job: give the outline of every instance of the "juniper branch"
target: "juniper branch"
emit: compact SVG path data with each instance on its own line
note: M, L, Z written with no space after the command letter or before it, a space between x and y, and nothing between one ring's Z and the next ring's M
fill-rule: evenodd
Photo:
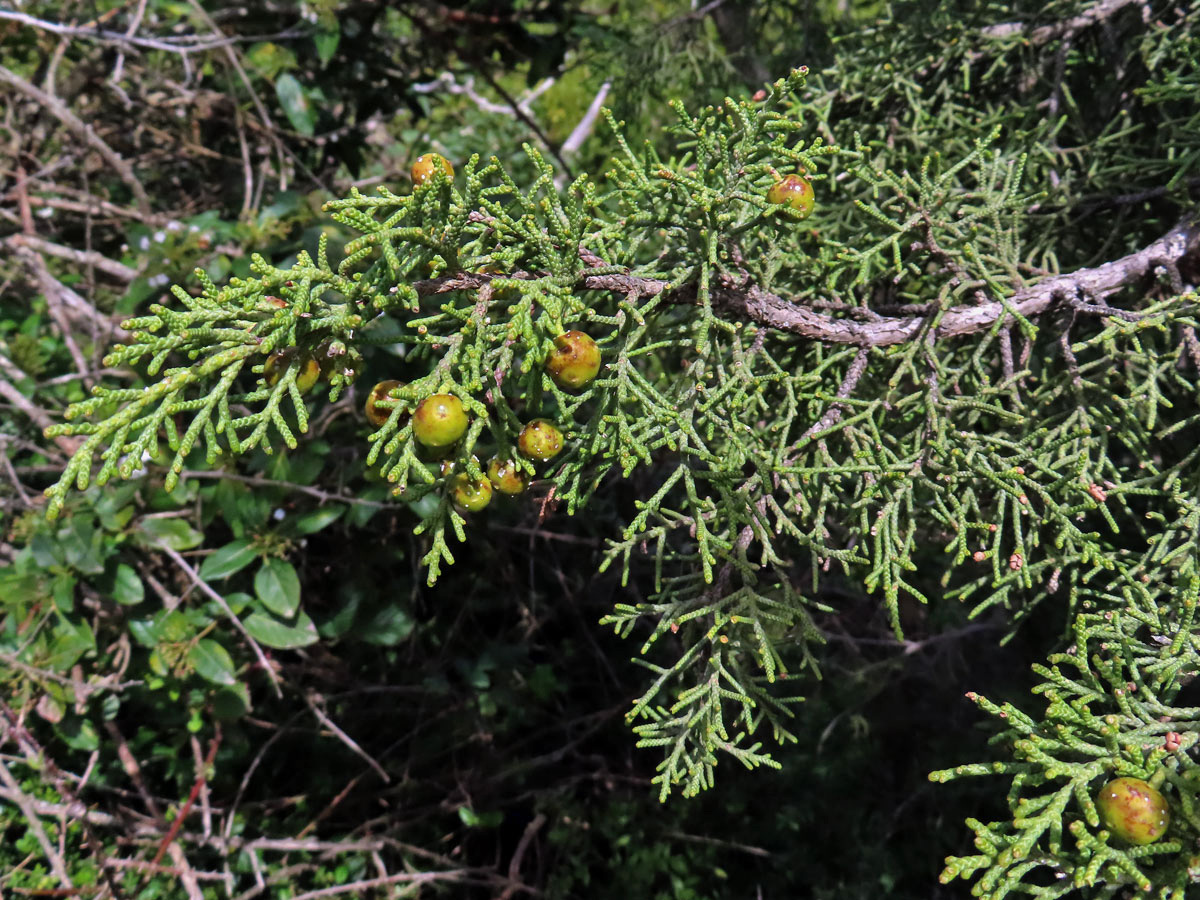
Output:
M1156 266L1174 267L1200 249L1200 221L1183 221L1158 240L1133 253L1104 264L1055 276L1017 291L1003 302L991 301L950 309L943 315L935 331L936 339L972 335L989 329L1002 319L1010 320L1008 307L1026 319L1045 313L1061 302L1098 315L1129 315L1115 308L1078 302L1080 295L1102 299L1140 280ZM726 277L712 289L713 309L728 316L826 343L876 347L890 346L911 341L928 320L928 316L880 316L864 323L817 312L808 305L794 302L753 284L737 283ZM697 303L695 285L676 285L669 281L621 273L585 274L578 281L577 288L649 297L663 294L675 303ZM463 290L478 290L495 276L464 272L416 282L412 286L421 297ZM519 271L503 278L530 279L538 276Z

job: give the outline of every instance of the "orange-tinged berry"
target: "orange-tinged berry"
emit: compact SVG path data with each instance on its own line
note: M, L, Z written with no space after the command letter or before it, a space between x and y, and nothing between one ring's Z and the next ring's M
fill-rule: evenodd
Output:
M422 185L431 180L438 171L442 172L448 179L452 179L454 175L454 170L450 162L444 157L436 153L427 153L420 156L416 159L410 170L410 175L414 185Z
M443 448L454 444L465 433L468 423L468 418L461 402L456 396L448 394L434 394L422 400L413 413L413 432L417 441L429 448Z
M454 476L454 498L456 503L464 509L470 512L480 511L490 503L494 489L488 478L472 479L466 472Z
M552 460L563 448L564 440L562 432L552 423L545 419L537 419L526 424L520 433L517 442L520 452L528 458L544 461Z
M1119 777L1104 786L1097 797L1097 805L1102 821L1111 833L1127 843L1135 845L1147 845L1160 839L1166 831L1170 821L1170 809L1163 794L1144 780L1131 777Z
M595 341L584 332L571 330L555 338L556 349L548 356L545 365L547 372L556 385L565 390L577 390L589 384L598 374L601 362L601 353Z
M375 428L381 427L390 417L395 404L381 405L381 401L390 400L390 391L402 386L402 382L395 380L386 380L378 383L372 388L367 398L364 411L367 419Z
M489 480L496 489L505 494L512 495L520 494L527 488L528 478L515 462L511 460L494 457L489 463L487 472Z
M785 176L781 181L776 183L768 190L767 197L768 202L775 204L786 205L802 214L802 218L806 218L812 211L815 203L815 194L810 182L801 176L793 174Z

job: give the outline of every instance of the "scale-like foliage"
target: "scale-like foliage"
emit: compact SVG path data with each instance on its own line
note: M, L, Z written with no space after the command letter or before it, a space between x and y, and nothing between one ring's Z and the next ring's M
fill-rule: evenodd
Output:
M335 401L374 346L391 345L402 385L380 404L388 417L370 436L366 460L407 500L423 499L429 580L453 559L448 538L484 528L456 508L444 461L414 440L412 414L423 397L444 392L460 398L470 424L452 452L453 472L481 478L489 455L515 459L542 483L542 509L583 510L609 478L639 476L655 483L611 540L606 565L653 577L647 600L620 604L606 620L622 635L640 633L652 683L628 713L642 746L661 749L660 795L709 787L722 751L750 767L777 764L756 738L765 725L785 743L794 695L781 682L819 663L818 613L836 612L820 589L840 580L876 593L897 636L906 604L946 600L1018 621L1053 598L1076 623L1073 646L1041 669L1050 706L1040 719L979 700L1012 726L1001 736L1017 759L938 774L1011 773L1013 823L974 824L982 856L951 859L946 876L979 874L975 892L998 898L1011 889L1054 897L1076 887L1153 884L1178 893L1189 882L1195 818L1190 790L1196 710L1169 705L1196 669L1197 387L1196 291L1188 284L1200 244L1191 180L1200 151L1197 13L1174 5L1147 19L1126 3L1056 3L1028 22L1009 6L897 11L894 20L842 42L856 70L832 69L807 84L803 68L756 98L691 112L678 103L670 148L629 146L612 120L618 152L604 181L581 176L561 191L541 154L525 148L538 177L521 186L497 160L468 159L455 181L439 176L405 194L355 192L326 206L352 234L335 265L325 249L284 269L255 258L253 278L176 294L182 309L152 308L110 363L178 364L143 392L102 390L70 412L94 421L51 429L86 439L50 498L54 512L72 486L130 473L165 440L176 473L201 439L209 456L293 442L310 415L298 382L317 360ZM1180 811L1165 842L1123 849L1100 830L1092 796L1114 772L1156 779ZM543 369L555 337L572 328L592 334L604 355L599 377L578 392L563 391ZM531 418L551 419L566 435L566 449L547 464L520 459L516 436ZM818 195L813 217L767 201L767 190L785 174L804 174ZM1122 66L1114 71L1105 27L1122 29ZM1158 749L1167 731L1189 731L1172 750ZM931 544L945 549L944 566L931 572ZM1117 208L1123 229L1095 214ZM1135 221L1124 210L1153 201Z

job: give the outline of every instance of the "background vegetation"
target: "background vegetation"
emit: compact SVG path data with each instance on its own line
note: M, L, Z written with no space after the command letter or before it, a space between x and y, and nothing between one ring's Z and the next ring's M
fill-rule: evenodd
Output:
M928 521L900 555L914 570L872 596L849 567L820 578L802 629L776 635L784 663L799 674L815 651L821 677L805 674L777 768L723 765L714 790L660 804L659 752L635 748L625 716L646 688L646 668L631 661L649 632L634 618L632 639L597 625L615 610L656 600L654 567L603 568L612 540L662 484L669 462L607 473L582 515L568 517L537 484L529 501L495 505L430 588L423 565L435 496L398 500L368 464L365 390L406 363L397 344L365 356L357 383L332 402L312 402L308 433L294 450L207 462L197 452L177 486L154 460L128 461L134 477L65 494L63 515L48 521L45 498L82 438L52 427L98 383L138 391L157 379L104 357L128 338L117 323L175 301L167 286L252 278L253 253L286 270L324 239L336 254L357 234L321 208L355 189L407 192L412 160L432 148L462 166L473 153L496 158L522 187L542 174L523 143L541 152L559 189L584 172L601 182L620 146L598 111L607 105L628 143L674 163L681 127L668 102L683 96L689 110L762 97L764 84L805 65L813 75L782 108L849 156L818 183L818 214L790 244L764 224L752 268L759 281L813 301L813 284L894 307L930 301L892 288L891 259L926 239L888 192L943 203L998 233L992 267L1031 281L1134 254L1193 211L1200 195L1200 26L1191 4L1118 2L1037 4L784 2L234 3L146 1L27 3L0 12L0 672L0 893L31 896L202 897L432 896L642 898L965 896L963 883L937 884L945 857L971 853L964 818L1008 820L1007 781L931 784L927 773L1002 755L966 690L1033 711L1027 692L1044 679L1029 668L1068 645L1104 555L1140 560L1148 538L1126 520L1179 520L1176 545L1195 539L1188 445L1199 363L1189 301L1179 301L1161 345L1077 309L1079 344L1044 337L1034 355L1033 409L1085 408L1122 438L1092 456L1072 503L1107 481L1124 528L1102 545L1079 537L1084 566L1057 565L1033 527L1018 549L972 532L970 549L988 572L963 574L967 545ZM979 337L989 362L961 368L966 390L1011 390L1017 335ZM1141 308L1188 296L1198 265L1191 246L1140 290ZM1010 173L965 189L952 164L971 155L980 170ZM1008 420L988 407L971 427L1003 436ZM1089 387L1074 395L1051 392L1081 366ZM936 192L921 161L935 150L946 160ZM1137 383L1154 410L1117 411ZM967 518L984 530L998 508L983 499ZM847 367L834 357L824 399L835 396ZM1131 473L1149 461L1159 481L1141 483ZM1088 524L1113 515L1087 505Z

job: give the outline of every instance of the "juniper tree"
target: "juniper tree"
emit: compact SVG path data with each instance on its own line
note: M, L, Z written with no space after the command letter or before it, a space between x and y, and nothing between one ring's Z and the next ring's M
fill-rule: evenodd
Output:
M675 102L668 142L631 146L611 115L612 166L557 188L555 163L526 146L534 178L519 182L496 157L472 156L416 185L330 199L329 217L358 236L333 249L327 240L286 267L255 257L252 276L217 285L204 274L130 322L105 364L145 368L146 389L99 388L48 434L84 438L49 498L54 515L72 490L131 475L149 458L167 465L167 489L191 463L298 446L316 406L371 387L355 383L364 359L386 345L398 355L396 383L374 393L366 459L404 502L423 501L424 564L431 583L453 562L457 542L487 539L487 514L466 511L461 487L487 485L489 462L534 486L544 515L582 513L611 482L644 470L656 483L611 537L605 566L654 583L650 597L617 605L604 622L634 642L648 685L627 715L641 747L659 752L659 796L710 788L722 757L753 767L785 765L794 706L823 658L816 616L838 614L822 586L835 579L876 595L898 637L906 603L965 605L974 617L1001 610L1014 630L1037 608L1053 605L1064 628L1061 649L1038 668L1046 708L969 698L1004 721L993 759L933 774L935 780L992 775L1013 816L1000 822L970 821L979 854L950 858L943 878L972 877L976 895L1110 896L1129 886L1181 898L1195 877L1197 709L1177 697L1200 668L1194 619L1199 590L1200 474L1195 437L1200 346L1195 335L1200 236L1200 13L1187 3L1100 2L1039 5L897 5L886 20L840 40L832 67L814 73L801 66L760 93L697 109ZM1123 841L1095 807L1100 787L1120 775L1144 779L1166 797L1171 821L1162 840L1140 846ZM546 367L568 332L590 335L602 354L596 378L564 387ZM462 427L445 454L419 438L420 404L436 394L461 407ZM562 432L561 453L522 454L518 435L537 418ZM815 211L775 201L789 176L813 189Z

